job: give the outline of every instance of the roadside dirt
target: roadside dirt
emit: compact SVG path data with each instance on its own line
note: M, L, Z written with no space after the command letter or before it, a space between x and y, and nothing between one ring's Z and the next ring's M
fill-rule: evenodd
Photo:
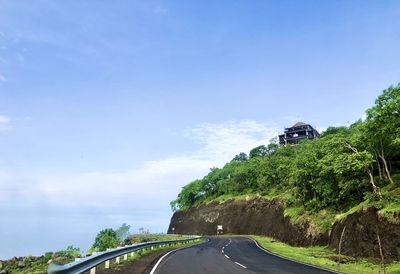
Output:
M385 217L380 216L376 208L368 208L350 215L344 219L336 222L332 227L330 233L319 234L309 223L293 224L290 219L284 216L284 206L279 200L268 201L261 198L256 199L236 201L231 200L224 203L214 202L187 210L183 212L175 212L172 216L168 232L179 234L213 235L217 234L217 225L223 225L223 234L249 234L269 236L293 246L327 245L331 248L337 250L340 237L344 227L346 227L342 243L341 254L357 257L381 259L378 237L379 234L384 261L389 262L400 260L400 218L399 214L391 216L390 220Z
M354 213L348 216L344 219L335 223L331 231L329 245L331 248L338 249L340 238L345 226L346 228L342 239L341 252L342 254L349 255L356 257L369 257L380 258L380 251L378 239L378 234L381 245L384 261L389 262L400 259L400 216L396 215L393 216L391 221L379 215L377 209L373 207Z
M103 264L96 267L96 274L112 274L116 273L121 274L148 274L161 256L175 248L170 248L172 249L167 249L163 250L155 251L138 259L134 261L129 261L125 262L121 260L121 264L116 264L114 260L111 264L111 269L105 269ZM89 272L85 272L84 274L89 274Z
M175 212L171 220L168 233L204 235L213 235L217 234L217 225L223 225L223 233L238 234L248 234L263 235L273 237L278 240L288 243L294 246L306 246L316 244L326 245L329 241L329 237L328 233L319 233L311 226L307 223L293 224L290 219L284 216L284 206L279 200L268 201L261 198L256 198L251 200L229 201L220 204L216 202L190 209L184 212Z

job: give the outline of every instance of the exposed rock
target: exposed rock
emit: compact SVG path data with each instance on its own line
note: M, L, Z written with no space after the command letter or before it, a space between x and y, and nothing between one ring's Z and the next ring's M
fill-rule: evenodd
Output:
M390 221L384 217L380 216L377 209L373 207L351 214L344 219L336 222L331 231L329 245L331 247L337 249L343 228L346 227L342 242L341 253L347 255L358 257L371 257L380 258L380 252L377 235L379 235L381 243L383 254L385 261L389 262L400 259L400 218L398 215L394 215Z
M294 246L307 246L311 244L327 245L336 250L344 225L346 228L342 244L341 254L357 257L367 257L380 259L380 253L377 234L380 238L383 255L386 262L400 260L400 215L396 214L387 218L381 216L376 208L371 208L354 213L335 223L332 227L330 234L320 233L310 223L293 224L290 219L284 216L284 206L279 200L267 201L261 198L251 200L229 201L222 203L214 202L184 211L175 212L172 217L168 233L184 234L213 235L217 234L217 225L223 225L223 232L234 234L252 234L269 236Z
M24 262L23 261L19 261L17 265L19 268L24 268L26 266Z
M279 200L268 201L262 198L257 198L250 200L230 201L220 204L216 202L190 209L184 212L175 212L171 220L168 233L187 234L210 235L217 234L217 225L223 225L223 232L235 234L249 234L264 235L272 237L295 246L306 246L312 244L327 244L329 239L328 234L317 234L317 230L312 228L309 223L295 224L291 223L290 219L284 216L284 206Z

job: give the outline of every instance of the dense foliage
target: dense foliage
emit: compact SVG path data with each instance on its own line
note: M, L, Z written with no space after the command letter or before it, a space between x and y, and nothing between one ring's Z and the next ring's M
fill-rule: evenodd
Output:
M119 242L117 234L113 229L109 228L102 230L97 234L94 244L92 246L92 250L97 251L104 251L108 249L106 248L114 248L118 246L120 242Z
M95 240L89 252L90 253L94 251L104 251L108 249L106 248L113 248L130 243L129 239L130 235L130 226L125 223L123 223L120 227L115 230L111 228L104 229L99 232L96 236Z
M250 151L249 156L244 153L239 154L222 168L212 168L208 174L202 179L193 181L184 187L176 199L170 203L173 210L182 210L223 195L239 195L249 193L267 194L272 191L281 193L286 191L291 193L289 203L301 204L308 209L317 210L327 207L341 209L354 205L368 198L381 199L380 187L390 184L396 184L392 174L400 172L400 85L389 87L377 98L373 107L367 110L367 118L363 121L358 121L349 127L330 127L317 140L307 140L295 146L289 146L279 147L273 143L266 146L259 146Z

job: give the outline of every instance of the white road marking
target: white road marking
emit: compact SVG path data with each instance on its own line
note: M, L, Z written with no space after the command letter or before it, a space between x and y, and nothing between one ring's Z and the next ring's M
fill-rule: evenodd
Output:
M170 254L180 249L176 249L174 250L173 250L167 253L160 258L154 266L151 271L150 274L154 274L157 268L163 259L166 257Z
M247 267L237 262L233 262L236 264L246 269Z
M222 248L222 253L224 253L224 250Z
M231 258L229 256L225 254L224 256L229 259ZM150 272L150 274L151 274L151 273Z
M163 259L169 255L170 254L177 251L188 248L189 247L184 247L176 249L170 251L161 257L154 266L149 274L154 274L157 268ZM211 241L208 238L207 242Z

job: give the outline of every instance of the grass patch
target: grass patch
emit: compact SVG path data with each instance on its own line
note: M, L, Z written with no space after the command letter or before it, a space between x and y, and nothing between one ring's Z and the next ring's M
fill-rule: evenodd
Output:
M335 218L336 221L342 220L346 218L348 216L352 214L367 208L371 206L372 205L369 200L367 200L353 207L347 211L340 214L337 214Z
M131 244L147 242L152 241L159 241L178 240L185 239L188 237L184 235L164 234L136 234L129 237L129 240Z
M267 191L268 192L262 193L249 192L240 194L234 193L225 194L218 196L210 196L203 200L198 201L193 207L197 207L204 204L209 204L213 202L223 203L229 201L239 201L250 200L258 198L262 198L268 201L273 201L271 200L278 199L284 202L292 199L292 193L286 189L285 191L276 188L272 188Z
M306 223L310 224L310 228L313 228L315 235L322 233L327 233L331 228L335 220L335 212L328 209L324 209L317 212L310 212L306 210L303 206L292 206L286 208L284 212L284 216L289 218L293 224L297 224Z
M251 235L250 237L254 239L263 247L272 252L294 260L330 269L350 274L358 274L362 273L367 274L373 274L380 273L381 269L379 263L375 261L361 260L346 256L341 256L339 261L343 262L338 266L339 256L332 250L323 246L301 247L294 247L275 240L273 238L262 236ZM396 262L386 267L387 273L400 273L400 262Z
M216 197L212 197L208 198L197 205L198 206L204 204L209 204L213 202L224 203L228 201L238 201L249 200L262 197L260 194L256 193L249 193L247 194L236 195L232 194L226 194Z
M350 215L368 208L370 207L374 207L378 209L378 214L383 217L387 219L390 223L400 224L399 218L394 217L394 215L400 213L400 188L397 186L389 185L381 189L382 196L382 200L378 201L372 199L368 199L361 203L353 207L347 211L337 215L335 219L338 221L343 219Z

